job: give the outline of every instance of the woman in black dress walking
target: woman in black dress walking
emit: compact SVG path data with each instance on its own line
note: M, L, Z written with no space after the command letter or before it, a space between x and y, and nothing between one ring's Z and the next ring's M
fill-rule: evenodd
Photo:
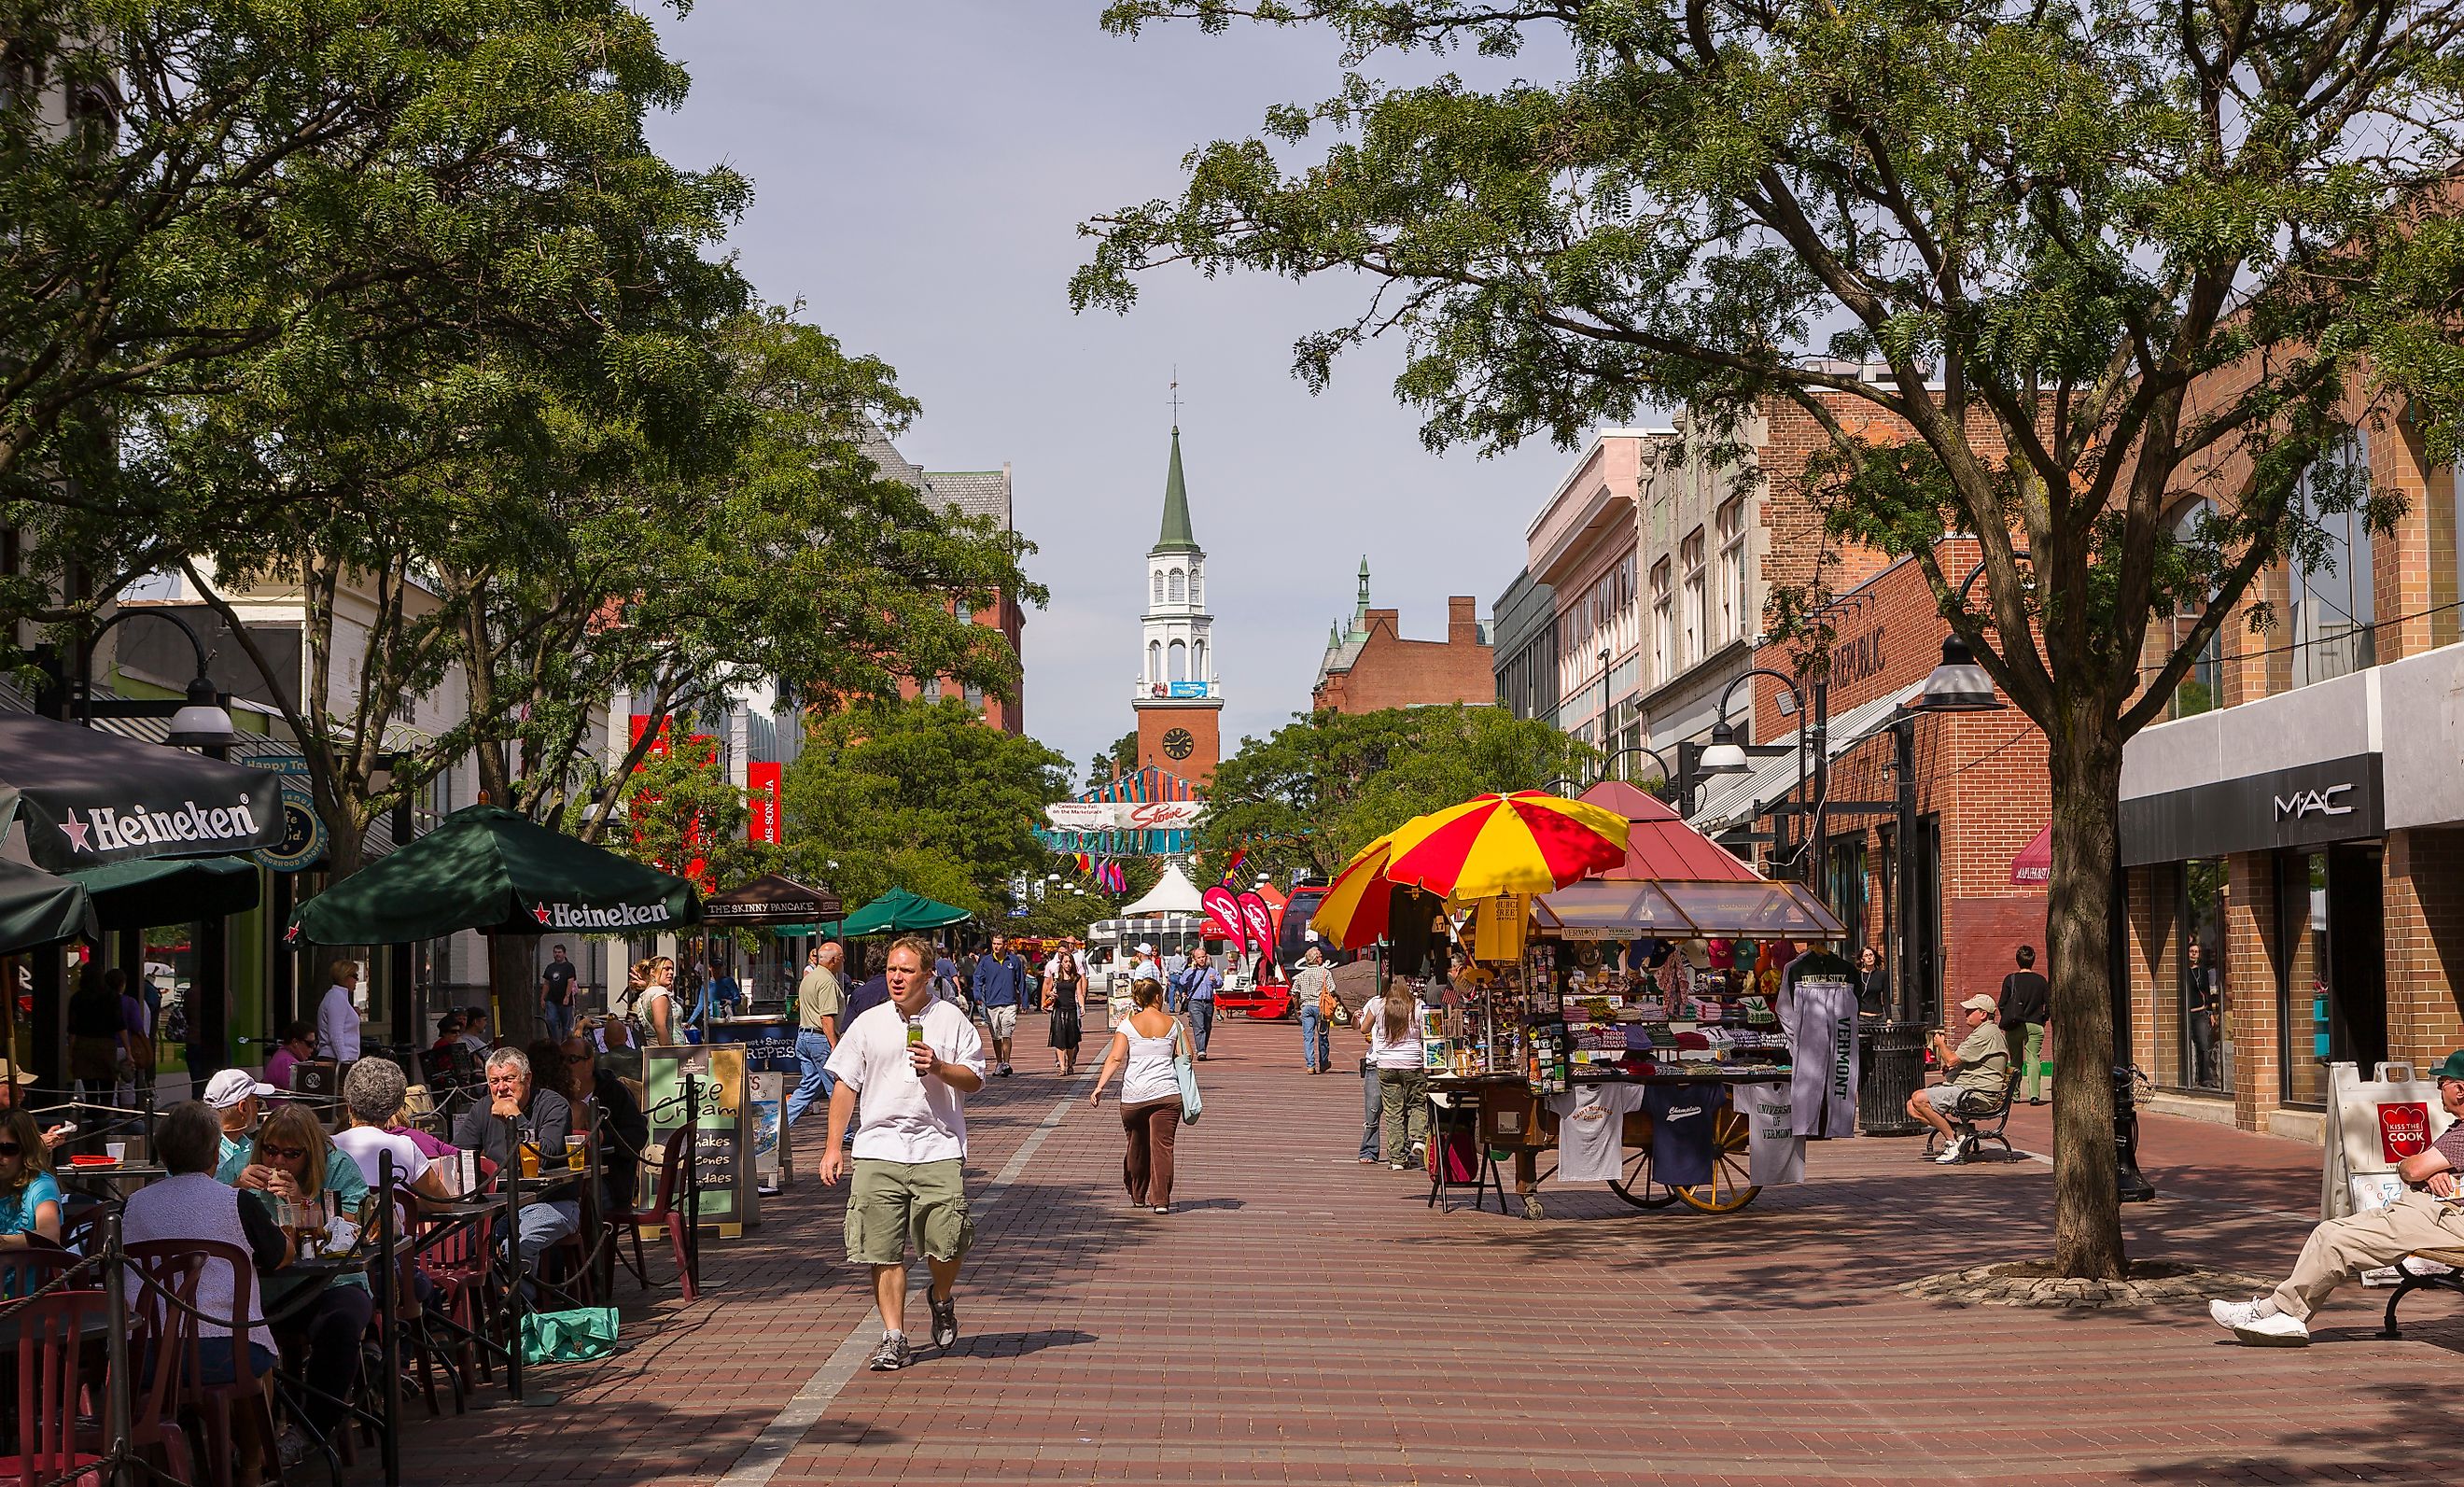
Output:
M1083 1032L1081 1017L1086 964L1073 938L1065 937L1044 968L1044 980L1049 1010L1048 1041L1056 1056L1056 1073L1065 1077L1074 1076Z

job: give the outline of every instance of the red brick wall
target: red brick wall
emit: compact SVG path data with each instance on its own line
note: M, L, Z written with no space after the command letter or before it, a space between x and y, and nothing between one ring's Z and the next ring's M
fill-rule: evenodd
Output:
M1202 787L1210 784L1221 756L1220 705L1211 707L1157 707L1137 709L1137 762L1140 766L1155 766ZM1187 758L1176 760L1163 750L1162 738L1176 728L1186 729L1193 737L1195 746Z
M2464 1010L2449 968L2464 966L2464 830L2412 830L2391 832L2387 839L2383 869L2389 1056L2433 1063L2464 1045Z
M1355 715L1397 707L1455 703L1490 704L1497 698L1492 647L1477 642L1476 600L1463 595L1449 598L1449 639L1442 641L1413 640L1400 637L1397 610L1370 610L1362 625L1368 636L1350 670L1330 675L1312 693L1312 707Z

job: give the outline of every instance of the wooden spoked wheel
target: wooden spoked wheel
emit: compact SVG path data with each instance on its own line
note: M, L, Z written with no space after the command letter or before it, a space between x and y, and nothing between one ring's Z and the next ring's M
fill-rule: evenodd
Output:
M1652 1183L1649 1141L1646 1136L1627 1156L1620 1178L1608 1182L1610 1190L1627 1204L1640 1209L1651 1210L1665 1208L1678 1201L1676 1190L1661 1187L1656 1193Z
M1706 1184L1668 1188L1676 1199L1700 1211L1729 1214L1749 1205L1760 1191L1750 1179L1749 1127L1746 1115L1733 1109L1722 1109L1716 1117L1712 1159L1712 1180Z

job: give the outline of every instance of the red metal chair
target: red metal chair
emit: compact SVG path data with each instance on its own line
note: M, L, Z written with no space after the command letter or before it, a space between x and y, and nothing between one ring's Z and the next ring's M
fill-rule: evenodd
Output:
M77 1254L30 1233L28 1245L0 1251L0 1301L32 1295L56 1276L73 1270L84 1261Z
M640 1231L649 1226L663 1226L671 1244L684 1299L689 1303L697 1299L697 1290L689 1264L682 1218L675 1210L679 1185L694 1127L686 1124L671 1132L662 1146L660 1168L652 1208L631 1213L629 1225L634 1254L631 1268L646 1289L649 1287Z
M231 1362L231 1379L220 1383L206 1382L203 1368L183 1370L180 1385L181 1403L197 1412L205 1438L205 1449L217 1487L231 1487L236 1460L235 1414L245 1419L254 1432L265 1462L274 1460L276 1438L268 1384L271 1374L257 1372L251 1355L251 1324L256 1277L252 1254L237 1246L209 1240L181 1240L177 1245L206 1261L226 1264L232 1277L231 1317L211 1317L216 1324L228 1323ZM197 1322L202 1346L204 1321Z
M461 1335L456 1339L464 1374L474 1369L482 1381L493 1377L487 1348L473 1345L473 1339L483 1335L485 1303L490 1260L486 1237L487 1220L458 1219L439 1224L419 1239L414 1250L414 1262L435 1289L435 1305ZM455 1388L458 1412L462 1389L457 1378Z
M182 1379L198 1377L199 1323L194 1311L208 1256L187 1240L131 1242L124 1250L137 1282L130 1298L131 1440L134 1446L158 1450L169 1474L184 1482L195 1482L194 1458L179 1417Z
M100 1462L101 1456L77 1449L83 1350L88 1319L102 1314L106 1299L100 1291L62 1290L26 1300L10 1318L15 1329L15 1420L18 1453L0 1457L0 1481L26 1487L68 1477L74 1487L100 1487L102 1473L78 1473Z

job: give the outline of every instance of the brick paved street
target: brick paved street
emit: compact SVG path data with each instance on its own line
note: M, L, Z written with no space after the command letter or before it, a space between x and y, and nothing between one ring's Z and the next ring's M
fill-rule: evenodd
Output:
M1118 1191L1119 1123L1040 1073L994 1082L973 1105L972 1191L996 1180L1027 1141L1040 1143L990 1202L961 1296L965 1336L957 1353L887 1377L849 1366L874 1335L860 1279L839 1253L837 1198L806 1181L772 1206L758 1237L706 1249L710 1291L698 1305L627 1309L627 1351L604 1365L541 1374L564 1398L549 1410L490 1402L462 1421L415 1419L405 1465L419 1483L559 1481L742 1483L1118 1482L1329 1483L2096 1481L2166 1483L2437 1480L2464 1465L2420 1388L2464 1346L2464 1319L2445 1297L2416 1298L2405 1342L2375 1337L2378 1293L2339 1299L2308 1351L2239 1349L2193 1310L2080 1315L1940 1306L1896 1294L1913 1276L2043 1248L2051 1180L2040 1161L1938 1170L1903 1140L1816 1144L1808 1182L1727 1218L1629 1210L1599 1187L1551 1191L1547 1221L1426 1210L1413 1180L1356 1163L1357 1079L1300 1074L1289 1028L1237 1025L1219 1032L1203 1123L1184 1131L1176 1215L1131 1213ZM2165 1198L2127 1213L2136 1252L2274 1273L2287 1261L2316 1206L2316 1157L2281 1141L2161 1118L2147 1121L2144 1165ZM820 1370L800 1409L810 1427L774 1431L779 1456L747 1448ZM2045 1112L2023 1110L2013 1125L2023 1148L2047 1149Z

